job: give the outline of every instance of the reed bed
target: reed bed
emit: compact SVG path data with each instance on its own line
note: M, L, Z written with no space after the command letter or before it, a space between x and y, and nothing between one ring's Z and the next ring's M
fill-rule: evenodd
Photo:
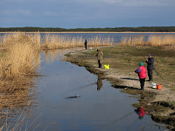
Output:
M168 36L153 36L149 37L148 42L149 45L156 46L175 46L175 36L171 35L166 35Z
M37 50L41 49L40 48L41 38L39 37L41 37L39 33L34 34L20 33L16 33L12 34L7 34L2 37L0 41L0 46L2 50L2 48L6 49L11 46L15 44L19 44L18 43L22 44L26 44L31 45Z
M120 43L122 45L128 45L132 46L139 45L143 45L145 43L144 38L144 36L139 36L141 37L130 37L122 39Z
M125 38L122 40L121 41L119 44L126 46L158 46L162 47L175 48L175 36L173 35L167 35L163 36L151 35L153 36L149 36L147 39L142 36L138 37L133 37Z
M62 49L71 48L80 47L84 47L84 39L82 37L76 38L70 38L62 36L48 35L46 37L45 35L44 41L42 45L42 49ZM107 46L111 46L113 42L113 39L112 38L108 38L104 39L99 37L94 37L96 38L89 39L88 42L88 47L92 47Z
M31 106L31 104L32 104L30 91L33 86L33 77L25 77L28 76L34 75L36 74L36 70L40 63L39 50L40 52L40 35L36 34L36 35L21 33L14 33L16 34L11 34L5 35L1 37L0 44L0 93L1 91L0 100L0 117L1 119L0 130L13 130L13 127L10 129L9 123L6 122L8 118L8 116L11 117L16 115L14 111L16 110L13 110L19 107L22 108L27 106ZM5 111L8 110L8 114L7 115ZM4 119L5 119L5 123L2 123Z
M19 34L8 35L4 37L3 38L1 45L2 48L6 50L2 53L5 54L1 57L0 58L0 78L3 79L8 79L17 78L20 76L33 74L36 70L39 64L39 59L38 61L40 45L39 42L40 42L38 36L34 35L33 36L24 34L25 33L17 33Z
M21 117L22 113L21 109L25 110L31 107L34 102L34 99L33 101L31 95L31 91L33 84L33 79L31 78L22 78L24 79L20 79L9 81L0 81L0 93L1 91L0 100L0 118L1 120L0 125L0 129L5 130L12 130L17 126L15 125L20 123L21 126L21 121L16 120L14 119L13 121L13 118L17 118L19 115L19 119ZM14 110L17 108L18 108L18 110Z

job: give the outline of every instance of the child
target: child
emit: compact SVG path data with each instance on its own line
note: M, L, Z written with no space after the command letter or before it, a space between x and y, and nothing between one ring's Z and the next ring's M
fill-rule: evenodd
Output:
M147 76L147 71L145 67L144 66L144 62L140 62L139 65L139 66L135 71L138 75L140 83L141 89L141 90L145 90L144 89L145 80Z

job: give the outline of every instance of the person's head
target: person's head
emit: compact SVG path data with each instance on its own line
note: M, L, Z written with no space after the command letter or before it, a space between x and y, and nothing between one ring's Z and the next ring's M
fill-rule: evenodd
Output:
M150 54L149 53L148 58L152 58L152 54Z
M97 52L100 52L102 50L98 49L97 48Z
M139 62L138 65L140 66L144 66L144 62Z

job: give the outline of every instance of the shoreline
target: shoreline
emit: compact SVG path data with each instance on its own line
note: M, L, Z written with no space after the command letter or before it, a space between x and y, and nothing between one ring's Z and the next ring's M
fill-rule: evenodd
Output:
M84 51L72 52L71 52L65 55L66 57L66 61L70 62L79 66L85 67L88 71L95 74L99 76L103 79L110 81L113 87L122 90L122 92L127 93L133 95L137 97L139 102L134 104L133 106L136 107L144 106L144 107L149 113L154 121L161 123L166 124L168 128L174 130L175 128L175 117L170 114L175 114L175 105L171 103L170 103L169 99L173 100L175 101L174 95L169 88L163 88L161 91L149 88L145 88L145 90L144 91L138 90L139 88L139 82L137 81L133 81L125 79L120 79L123 78L127 78L131 77L125 74L120 72L116 72L112 69L108 70L98 68L90 62L88 62L84 61L83 54L89 51L90 50L86 51L82 50ZM146 87L148 87L150 83L146 81Z

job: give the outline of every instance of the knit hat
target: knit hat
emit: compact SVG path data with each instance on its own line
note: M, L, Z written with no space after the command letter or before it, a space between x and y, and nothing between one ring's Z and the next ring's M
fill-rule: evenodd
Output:
M144 62L138 62L140 63L137 65L142 66L144 65Z

